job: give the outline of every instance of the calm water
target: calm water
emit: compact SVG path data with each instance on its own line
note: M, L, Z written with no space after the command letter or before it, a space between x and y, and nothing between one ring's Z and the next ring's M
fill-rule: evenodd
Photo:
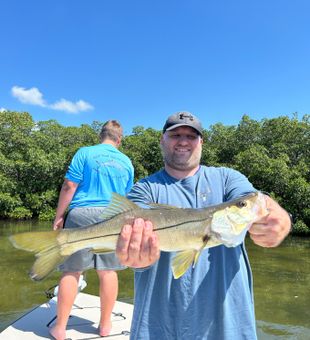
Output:
M258 334L260 340L275 339L310 339L310 239L289 238L280 247L273 249L267 249L255 246L251 241L247 239L247 246L254 277L255 300ZM55 273L42 282L33 282L28 278L27 273L33 262L34 258L32 254L14 249L8 240L8 236L16 232L45 229L50 227L50 223L22 222L14 222L0 221L0 248L2 252L0 259L0 269L3 277L0 283L0 331L24 313L47 300L44 292L57 283L59 278L59 273ZM133 291L133 276L131 270L126 270L119 273L120 287L119 300L132 303ZM97 295L98 285L96 273L92 270L87 272L87 279L88 285L84 292Z

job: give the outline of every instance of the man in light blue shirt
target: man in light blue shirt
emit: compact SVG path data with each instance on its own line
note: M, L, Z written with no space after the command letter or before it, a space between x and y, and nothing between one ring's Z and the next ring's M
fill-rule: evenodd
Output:
M135 303L131 333L131 340L221 340L256 339L256 335L251 271L244 243L232 248L228 248L222 245L204 250L195 266L188 269L185 274L178 279L173 278L171 267L172 253L159 251L159 244L151 222L137 218L132 225L125 225L118 241L117 254L122 264L135 268ZM152 202L187 208L200 208L234 199L255 190L246 177L237 171L222 167L208 167L200 165L203 129L199 120L189 112L178 112L168 118L164 126L160 143L165 165L163 169L136 184L128 195L130 199L142 205ZM252 225L249 232L251 237L256 244L268 247L277 246L290 231L290 219L286 211L270 198L266 197L269 212L269 216Z
M110 202L112 191L125 196L133 185L134 172L132 164L129 158L118 150L122 137L122 127L116 120L110 120L103 125L100 135L100 144L79 149L72 160L65 176L65 180L60 193L56 215L53 226L54 230L63 228L65 212L69 204L69 212L66 219L65 226L67 228L86 226L100 221L103 211ZM60 267L63 274L60 280L58 296L56 325L49 331L56 340L64 340L66 327L71 310L77 291L78 283L81 272L91 268L96 268L99 279L99 291L101 307L101 316L99 324L99 334L106 337L111 331L111 315L118 291L118 279L115 270L126 268L119 263L115 254L95 255L86 249L79 251L68 258Z

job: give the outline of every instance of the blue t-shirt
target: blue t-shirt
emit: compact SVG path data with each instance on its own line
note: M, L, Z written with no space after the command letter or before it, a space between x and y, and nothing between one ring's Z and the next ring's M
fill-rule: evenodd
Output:
M79 184L70 204L69 210L76 207L93 206L107 206L110 201L112 191L122 195L127 195L133 184L134 172L132 164L129 158L112 145L103 143L97 145L80 148L74 156L66 173L65 178Z
M235 340L244 339L251 340L256 339L254 308L252 292L252 279L250 267L244 244L229 249L223 245L203 250L194 269L190 267L180 279L173 279L171 267L171 261L173 253L161 252L160 260L148 269L135 271L135 295L133 320L131 330L131 339L138 340L199 340L203 339L212 340ZM134 185L128 197L139 204L153 202L172 205L185 208L201 208L231 200L255 190L245 176L232 169L201 166L194 176L179 180L171 177L164 169Z

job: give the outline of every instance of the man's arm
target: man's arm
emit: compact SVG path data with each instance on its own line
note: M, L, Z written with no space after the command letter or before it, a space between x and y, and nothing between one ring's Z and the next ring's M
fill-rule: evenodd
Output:
M291 220L289 214L276 202L271 198L269 196L265 196L266 198L267 207L270 212L267 216L253 224L249 230L249 234L254 243L260 246L265 247L275 247L279 245L289 233L291 229Z
M64 222L64 216L67 208L70 203L75 192L78 186L78 183L65 179L60 192L58 204L56 211L56 215L53 224L53 229L55 230L63 228Z

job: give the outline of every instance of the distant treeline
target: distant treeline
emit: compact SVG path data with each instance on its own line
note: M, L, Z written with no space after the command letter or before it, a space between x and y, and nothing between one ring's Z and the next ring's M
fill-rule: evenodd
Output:
M310 171L310 133L309 114L299 119L295 113L291 118L284 116L256 121L245 114L238 125L226 126L220 123L214 125L204 131L204 139L202 163L206 165L231 167L240 171L247 176L257 189L270 193L282 206L294 215L294 234L310 235L310 187L309 183ZM94 121L91 125L84 124L79 127L66 127L53 120L35 122L29 113L5 111L0 113L0 218L27 219L27 218L52 219L54 215L59 193L65 173L73 155L81 146L98 144L98 133L103 122ZM138 180L160 169L163 165L159 142L161 131L139 126L133 129L132 134L124 137L121 150L130 157L135 168L135 179Z

